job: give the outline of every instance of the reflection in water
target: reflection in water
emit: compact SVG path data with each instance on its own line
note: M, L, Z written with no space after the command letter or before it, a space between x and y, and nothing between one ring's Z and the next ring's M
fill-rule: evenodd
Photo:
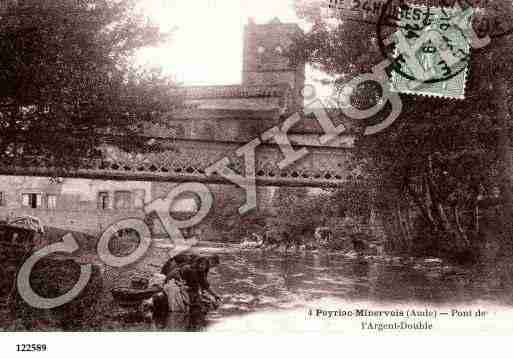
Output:
M211 284L215 291L222 296L222 305L217 311L209 313L206 317L200 314L191 316L172 314L152 324L156 330L202 330L212 324L221 323L229 317L252 313L273 311L279 309L304 308L310 303L325 298L333 298L348 301L375 302L384 304L417 302L437 305L452 303L466 303L479 300L509 305L513 304L511 297L513 290L511 278L511 265L468 268L451 267L441 263L409 259L377 257L372 258L352 257L340 253L314 252L291 253L267 252L255 249L249 250L241 250L233 246L221 245L210 245L200 250L218 252L222 263L209 274Z

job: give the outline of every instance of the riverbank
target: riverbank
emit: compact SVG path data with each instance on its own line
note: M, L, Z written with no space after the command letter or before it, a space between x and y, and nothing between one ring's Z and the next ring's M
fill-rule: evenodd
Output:
M485 301L505 305L513 305L513 279L506 265L500 272L498 263L487 266L456 266L437 258L423 258L369 255L359 255L352 251L343 253L322 250L312 251L264 251L257 249L244 249L237 245L209 242L201 242L195 249L207 253L217 253L221 260L220 266L214 269L209 276L212 287L223 299L219 309L195 322L183 316L171 315L163 325L158 326L118 306L112 300L110 289L130 280L131 275L145 273L137 269L144 267L151 271L159 270L151 265L165 260L165 253L150 252L138 263L130 268L114 269L101 264L98 258L90 254L81 256L76 260L92 262L99 268L102 281L102 287L88 292L88 300L94 299L94 305L86 301L76 307L81 309L83 313L63 308L55 310L55 320L48 320L48 314L40 313L31 328L24 326L20 317L0 326L5 330L79 330L124 331L147 330L201 330L217 323L223 323L228 317L294 308L305 308L311 302L328 298L351 301L374 301L382 303L426 303L435 304ZM67 326L62 323L63 318L71 319ZM73 329L69 323L75 323ZM70 317L62 317L63 313ZM63 273L64 269L56 270Z

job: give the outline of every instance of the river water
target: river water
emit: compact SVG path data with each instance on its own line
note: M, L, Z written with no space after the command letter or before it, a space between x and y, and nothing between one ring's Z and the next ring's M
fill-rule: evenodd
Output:
M318 309L329 310L366 308L371 309L392 309L406 305L418 308L462 308L477 304L482 307L503 307L510 312L511 320L502 322L513 323L513 261L508 258L466 267L449 264L436 258L415 258L384 256L359 256L353 252L348 253L321 251L266 251L259 249L244 249L235 244L202 242L195 250L204 253L218 253L221 263L208 274L211 286L222 298L220 308L205 315L187 315L171 313L160 321L146 318L135 308L124 308L112 300L110 286L120 286L119 277L103 274L104 287L101 293L97 293L98 299L96 308L91 308L74 320L76 326L67 328L75 330L134 331L185 331L224 330L239 332L264 330L282 320L275 314L296 312L293 317L289 316L276 332L305 330L305 314ZM11 318L4 315L4 325L0 319L0 327L9 330L63 330L70 314L63 308L64 313L49 316L43 312L34 317ZM148 263L158 262L162 264L167 259L148 254ZM160 269L159 265L151 266L151 273ZM290 317L294 320L293 324L286 324ZM120 273L129 273L124 269L120 269Z
M227 320L256 313L270 313L288 310L304 310L312 303L328 298L335 301L356 303L361 302L389 305L408 303L438 306L450 303L454 306L477 302L513 306L513 289L509 266L502 267L496 264L467 267L452 266L433 258L405 258L384 256L364 257L351 253L263 251L259 249L240 249L237 245L215 244L202 245L201 252L219 253L221 264L208 274L212 287L222 298L222 304L217 311L209 313L206 318L186 319L171 315L165 324L157 329L172 330L203 330L222 325ZM239 330L236 326L230 330Z

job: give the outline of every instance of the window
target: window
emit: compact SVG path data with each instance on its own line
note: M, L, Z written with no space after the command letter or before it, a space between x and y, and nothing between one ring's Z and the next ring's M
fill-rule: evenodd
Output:
M7 205L6 204L5 194L4 192L0 192L0 207L3 206Z
M145 191L143 190L135 190L134 193L134 207L137 208L142 208L144 207Z
M202 129L202 135L206 138L204 139L215 140L216 138L215 127L212 125L205 125Z
M117 209L128 209L132 208L132 193L128 191L116 191L114 194L114 208Z
M98 209L103 210L108 210L109 208L109 193L107 192L99 192L98 195Z
M32 208L41 208L42 206L42 195L39 193L23 193L22 196L22 206Z
M170 129L170 136L172 137L181 138L185 136L185 130L183 126L181 125L177 125L175 126L171 126Z
M46 199L47 201L47 209L56 209L57 205L57 196L55 195L47 195Z

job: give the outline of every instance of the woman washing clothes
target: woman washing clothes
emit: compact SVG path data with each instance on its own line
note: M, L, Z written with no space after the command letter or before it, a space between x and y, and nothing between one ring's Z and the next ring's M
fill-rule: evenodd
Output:
M191 263L189 261L179 265L168 273L167 280L185 284L189 301L189 312L198 312L196 311L206 312L209 310L216 309L221 298L211 289L208 279L209 270L219 264L219 259L217 256L207 257L200 256Z
M165 264L161 272L155 274L150 284L153 287L158 287L163 290L156 294L144 304L146 312L151 310L154 318L166 316L168 312L185 313L204 313L218 308L220 298L211 288L208 279L209 270L219 264L219 257L215 255L207 257L196 254L180 254L173 258Z
M200 254L189 252L191 251L186 251L174 256L167 261L163 266L160 273L166 276L172 271L181 265L189 263L192 263L200 257Z

